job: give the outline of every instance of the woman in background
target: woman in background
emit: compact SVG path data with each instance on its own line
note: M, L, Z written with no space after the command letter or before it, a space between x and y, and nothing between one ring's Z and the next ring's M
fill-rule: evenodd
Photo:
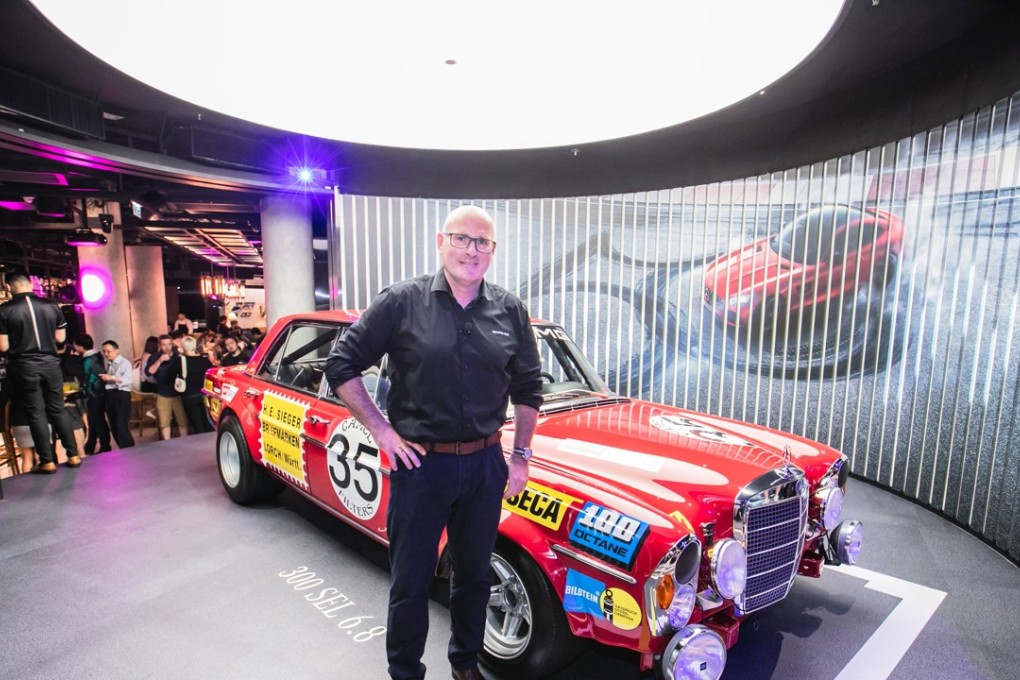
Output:
M212 431L206 413L202 391L206 371L213 367L207 356L199 355L196 349L197 344L194 337L185 336L180 340L183 353L175 362L174 371L174 377L184 377L187 387L181 396L191 432L198 434Z
M156 378L146 373L145 368L150 356L159 351L158 338L155 336L149 336L146 340L141 358L135 362L135 368L138 369L139 377L139 391L145 393L156 393Z

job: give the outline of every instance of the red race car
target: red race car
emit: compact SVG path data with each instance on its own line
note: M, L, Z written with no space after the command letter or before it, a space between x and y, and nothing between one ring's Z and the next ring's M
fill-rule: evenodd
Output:
M856 563L864 531L858 521L839 521L849 470L846 457L827 446L767 428L613 395L561 326L536 320L534 330L542 358L544 403L533 443L534 455L527 490L504 502L497 546L491 561L492 590L485 634L485 663L507 677L538 679L570 663L586 638L639 652L642 666L670 680L719 678L745 615L784 599L797 575L818 576L824 564ZM217 464L226 493L241 505L266 500L288 486L384 545L389 484L387 463L370 434L325 386L322 369L332 345L358 316L342 312L320 312L280 319L246 366L211 369L204 382L208 409L217 426ZM389 384L385 359L365 373L366 386L383 408ZM512 442L513 421L507 419L503 442ZM441 554L439 576L448 575L448 562Z
M788 318L814 305L840 299L844 293L851 293L869 282L883 287L895 278L903 237L903 226L900 217L875 209L860 210L845 206L824 206L804 213L782 228L778 234L757 240L706 265L704 280L704 302L724 323L742 328L771 327L777 318Z

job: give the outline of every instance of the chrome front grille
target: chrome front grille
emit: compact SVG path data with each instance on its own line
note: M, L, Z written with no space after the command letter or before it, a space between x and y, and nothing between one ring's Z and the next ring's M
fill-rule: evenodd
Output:
M802 553L807 517L808 498L802 471L792 468L770 472L745 488L737 499L734 516L734 537L743 543L747 554L747 583L744 593L734 601L739 613L749 613L783 599L787 594L795 576Z

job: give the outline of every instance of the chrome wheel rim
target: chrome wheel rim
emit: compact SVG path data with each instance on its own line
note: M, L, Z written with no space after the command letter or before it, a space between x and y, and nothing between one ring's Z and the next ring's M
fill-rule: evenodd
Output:
M497 554L493 554L490 561L492 582L486 617L484 644L487 652L499 659L510 660L519 656L528 648L532 633L532 609L529 597L520 576L511 564Z
M220 473L223 480L230 488L236 488L240 481L241 470L240 469L240 456L238 444L232 433L228 431L224 431L221 435L219 440L218 453Z

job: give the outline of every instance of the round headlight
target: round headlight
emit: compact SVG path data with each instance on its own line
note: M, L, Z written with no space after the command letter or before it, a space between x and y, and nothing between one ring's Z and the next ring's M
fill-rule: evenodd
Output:
M677 590L667 611L668 620L671 627L678 630L687 624L693 612L696 601L696 593L694 587L689 584L684 584Z
M835 548L838 558L842 564L852 565L857 563L862 546L863 536L863 525L858 521L852 520L841 523L830 535L830 540Z
M814 499L818 509L818 518L824 531L830 531L835 528L841 515L844 497L843 491L839 487L821 489L814 494Z
M665 680L718 680L725 666L727 654L724 642L718 634L704 626L692 625L677 632L667 645L662 658L662 674Z
M728 599L732 599L740 595L744 590L746 583L747 566L746 553L742 545L734 539L722 539L711 548L711 556L710 561L712 581L719 594Z

